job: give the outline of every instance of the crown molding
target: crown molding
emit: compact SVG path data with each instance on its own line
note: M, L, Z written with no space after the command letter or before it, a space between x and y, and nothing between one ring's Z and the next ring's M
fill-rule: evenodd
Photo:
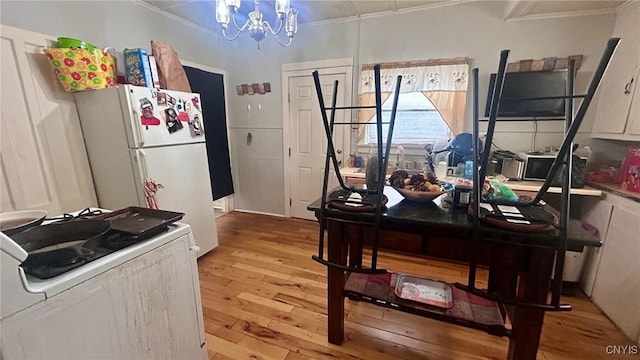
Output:
M438 3L425 5L395 10L390 10L368 14L364 14L335 19L331 19L315 21L299 24L299 27L306 26L320 25L327 24L352 21L359 19L373 18L397 14L408 13L418 11L459 5L469 3L477 2L480 0L449 0ZM356 1L358 0L351 0Z
M637 0L628 0L616 8L616 11L619 12L630 6L635 2L637 2Z
M512 18L516 18L527 14L527 13L536 2L532 0L511 0L506 4L504 15L504 19L507 20Z
M504 21L510 22L515 21L537 20L552 19L569 17L590 16L602 15L611 14L616 14L619 10L616 8L607 9L587 10L577 11L563 12L543 14L527 15L509 18Z
M178 22L195 30L201 31L218 37L223 38L219 34L211 30L200 25L194 23L176 15L162 9L156 7L145 2L141 0L128 0L135 4L155 12Z

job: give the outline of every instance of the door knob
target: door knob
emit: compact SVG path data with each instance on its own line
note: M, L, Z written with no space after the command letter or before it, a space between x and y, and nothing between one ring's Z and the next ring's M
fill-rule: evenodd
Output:
M336 152L338 154L342 154L342 149L337 149Z

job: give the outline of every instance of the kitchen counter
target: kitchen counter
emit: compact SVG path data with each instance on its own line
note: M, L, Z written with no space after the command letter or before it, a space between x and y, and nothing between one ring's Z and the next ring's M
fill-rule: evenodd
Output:
M605 191L610 192L622 197L638 202L640 202L640 193L638 193L623 189L619 185L613 184L609 184L599 183L587 182L593 188L597 188Z
M542 181L510 181L505 183L511 190L518 191L526 191L537 192L541 187L543 183ZM586 186L583 188L571 188L571 194L575 195L579 195L601 197L603 192L590 186ZM560 187L550 187L547 193L553 193L560 194L562 190Z
M366 174L365 173L365 168L357 168L345 167L340 169L340 172L343 177L354 177L365 178Z
M537 192L541 187L543 183L542 181L510 181L504 184L509 187L511 190L518 191ZM588 185L583 188L571 188L571 194L576 195L602 197L602 191L591 186ZM365 168L354 168L346 167L340 169L341 175L345 178L349 177L352 178L365 178ZM561 187L550 187L547 193L552 193L561 194ZM453 177L447 177L441 180L450 181L454 179ZM640 198L640 194L636 194L638 200ZM604 189L608 191L612 189Z

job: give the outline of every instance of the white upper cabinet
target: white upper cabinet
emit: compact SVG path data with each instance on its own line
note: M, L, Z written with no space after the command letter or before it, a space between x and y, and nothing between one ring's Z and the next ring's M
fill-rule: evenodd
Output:
M95 192L73 95L64 91L57 80L42 49L56 39L53 37L2 25L1 30L1 96L0 137L0 211L31 209L45 209L52 215L97 205Z
M636 87L630 110L628 117L626 133L635 137L632 139L640 139L640 88L637 84L640 80L640 65L638 71L636 74L635 78ZM640 29L637 30L640 32Z
M640 141L640 91L637 85L640 80L638 76L640 65L640 2L631 5L621 10L618 15L613 36L619 37L622 39L613 57L601 84L596 119L593 127L592 136L598 138Z

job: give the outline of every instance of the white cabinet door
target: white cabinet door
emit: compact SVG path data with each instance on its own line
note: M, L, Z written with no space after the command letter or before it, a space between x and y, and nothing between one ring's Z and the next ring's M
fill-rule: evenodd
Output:
M189 235L185 235L180 238L162 246L142 256L111 270L107 285L116 311L115 317L120 336L120 347L128 358L143 359L206 359L206 349L204 345L203 320L200 307L199 288L194 288L193 275L195 260Z
M607 233L611 215L613 208L612 204L599 198L586 197L583 201L582 215L581 220L589 223L598 229L600 239L604 241L607 237ZM585 247L585 261L580 281L580 288L584 291L587 296L591 297L595 280L604 248L604 246L598 248L592 247Z
M10 211L16 209L43 209L55 214L97 205L96 197L75 103L71 93L66 93L59 84L42 50L56 38L2 25L1 30L1 94L0 141L1 145L0 166L1 198L0 211Z
M630 111L628 117L627 133L631 135L638 135L638 140L640 140L640 86L636 86L634 96L632 102ZM640 68L635 77L636 81L640 81Z
M630 6L618 14L614 34L622 39L610 63L599 90L599 98L596 119L593 129L594 137L600 134L624 134L634 89L639 79L632 80L637 72L640 59L640 31L639 27L640 21L640 2Z
M593 289L593 300L631 339L636 339L640 332L640 279L640 236L640 212L637 205L634 209L628 209L618 206L614 206L608 231L604 244L602 257Z

